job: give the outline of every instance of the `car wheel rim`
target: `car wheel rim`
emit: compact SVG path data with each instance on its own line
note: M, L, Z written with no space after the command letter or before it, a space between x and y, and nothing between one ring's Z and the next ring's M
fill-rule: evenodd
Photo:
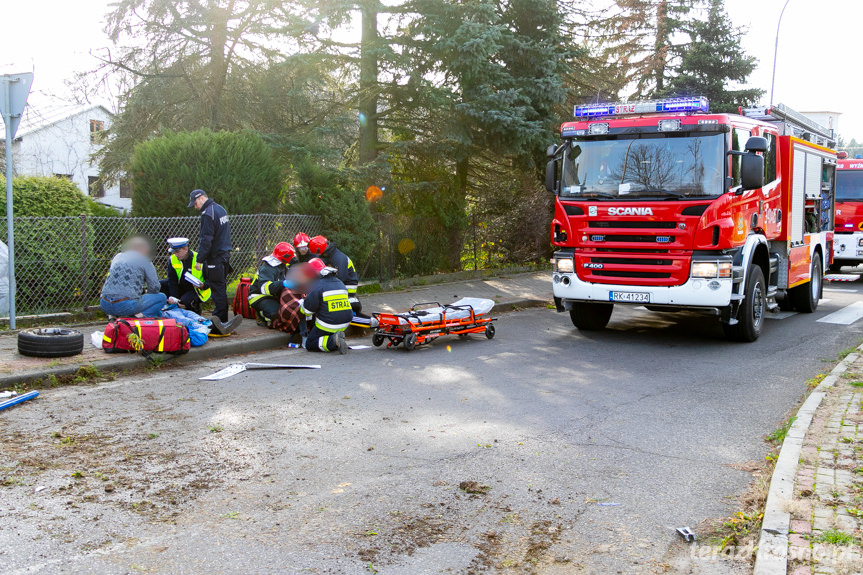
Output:
M760 326L763 317L764 305L764 300L763 291L760 283L756 283L753 290L753 325L756 327Z
M821 287L821 276L820 269L817 268L813 270L813 277L811 282L811 296L816 302L819 298Z

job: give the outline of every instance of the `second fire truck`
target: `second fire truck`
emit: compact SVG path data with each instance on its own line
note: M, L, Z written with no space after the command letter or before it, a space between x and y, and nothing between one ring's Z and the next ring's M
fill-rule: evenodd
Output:
M836 217L832 271L839 271L842 266L856 266L863 263L863 158L850 159L846 157L838 160L836 179Z
M557 311L568 312L576 328L589 330L604 328L616 304L637 305L656 311L694 310L717 317L729 339L752 342L760 336L767 311L778 308L814 312L821 298L823 276L832 252L836 158L832 132L784 106L742 110L740 114L714 114L705 98L678 99L575 107L576 120L561 127L562 144L550 147L545 185L557 196L550 237L557 248L553 262L553 291Z

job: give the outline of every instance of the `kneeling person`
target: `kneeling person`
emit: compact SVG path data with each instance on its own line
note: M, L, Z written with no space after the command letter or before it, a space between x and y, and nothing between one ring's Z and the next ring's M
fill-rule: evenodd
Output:
M347 289L344 283L337 277L335 268L328 267L319 257L309 261L310 268L315 271L318 277L299 309L307 316L314 316L314 325L306 337L305 346L308 351L338 351L343 355L348 351L344 332L351 322L353 315Z
M286 279L288 267L296 255L293 247L288 242L280 242L274 248L272 254L264 257L261 265L258 270L256 280L251 287L249 297L249 302L260 318L269 325L278 316L280 305L280 296L283 289L290 286Z
M170 257L167 268L167 287L168 303L178 305L199 315L202 313L201 304L209 300L211 296L211 290L205 284L203 272L198 269L197 253L189 248L189 239L182 236L168 239Z

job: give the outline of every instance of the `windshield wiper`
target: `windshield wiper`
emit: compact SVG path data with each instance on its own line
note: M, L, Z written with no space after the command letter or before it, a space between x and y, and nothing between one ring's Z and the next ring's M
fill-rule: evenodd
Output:
M593 197L605 197L613 199L618 199L618 196L607 192L599 191L587 191L578 193L578 197L588 198Z
M639 190L634 193L655 194L659 195L661 194L665 196L663 199L674 199L687 197L687 193L678 192L665 189L649 189L645 190Z

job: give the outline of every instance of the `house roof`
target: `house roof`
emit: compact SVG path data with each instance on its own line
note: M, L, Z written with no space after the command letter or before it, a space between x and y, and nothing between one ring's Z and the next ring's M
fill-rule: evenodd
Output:
M102 104L90 104L86 105L68 104L41 107L37 109L28 104L25 108L24 113L15 138L19 138L49 127L75 116L97 109L101 109L110 116L115 115ZM0 141L4 140L5 126L0 118L0 126L4 127L0 134Z

